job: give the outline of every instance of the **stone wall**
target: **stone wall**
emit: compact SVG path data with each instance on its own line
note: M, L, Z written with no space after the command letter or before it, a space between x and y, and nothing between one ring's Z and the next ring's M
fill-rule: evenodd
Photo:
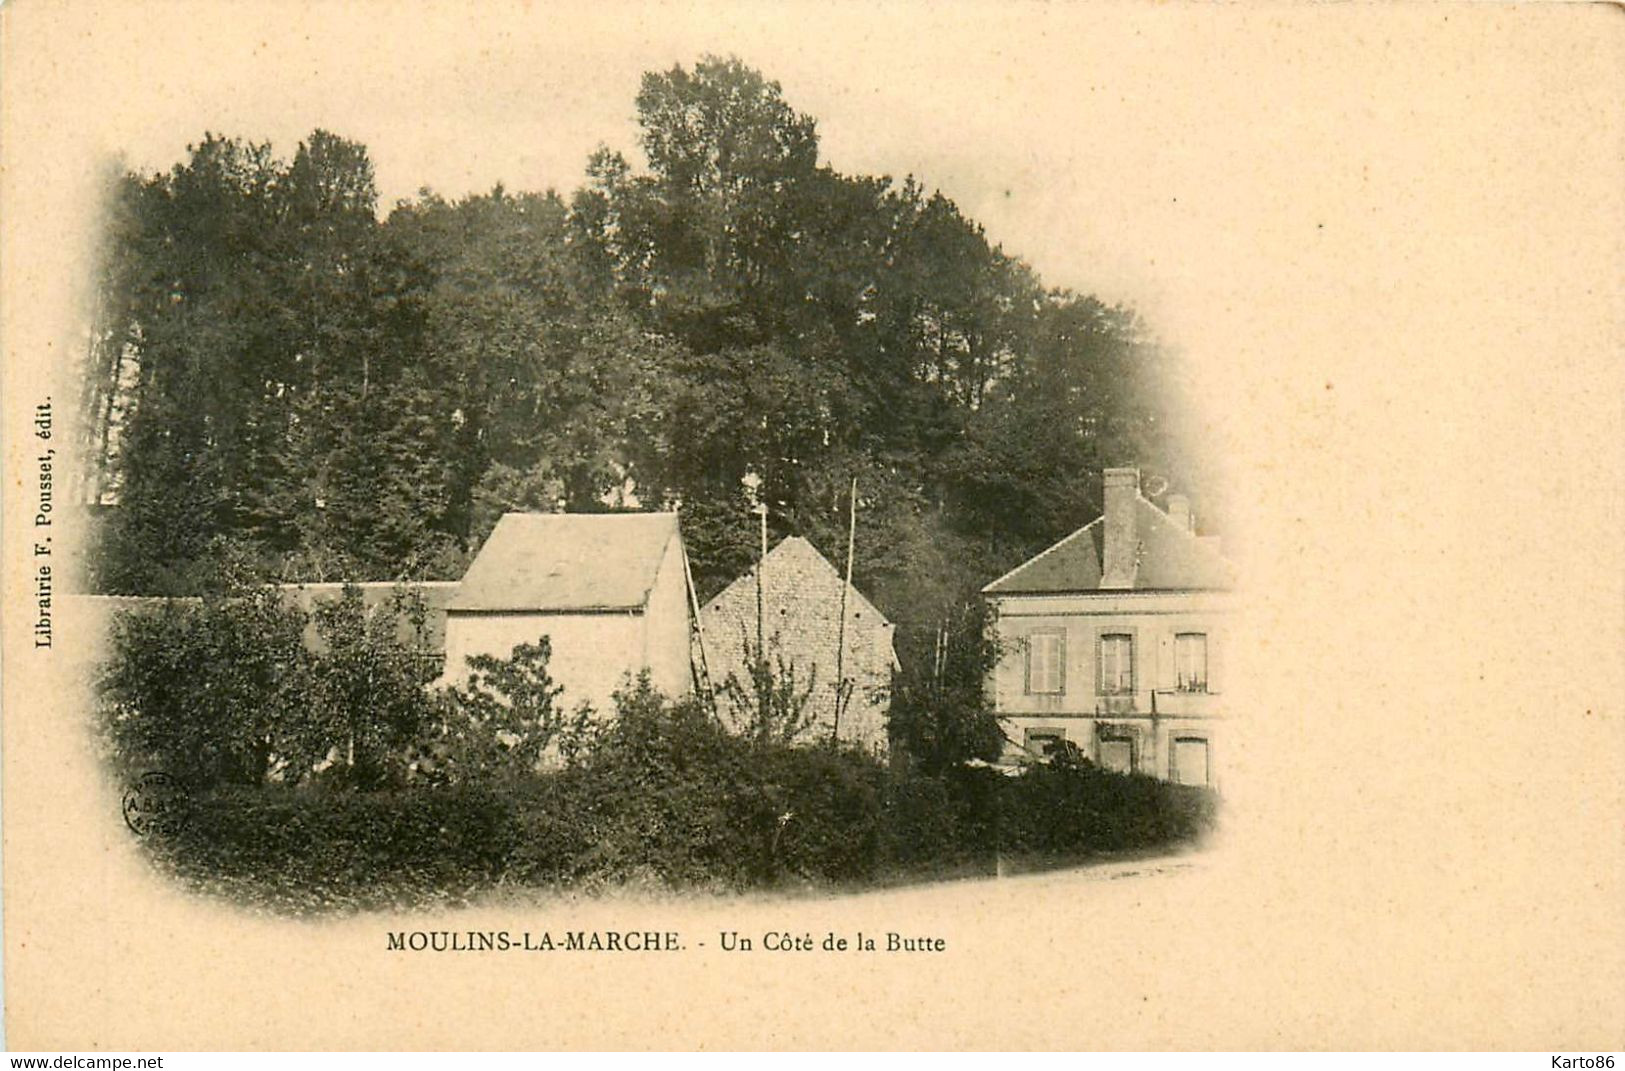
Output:
M844 647L840 675L853 682L853 692L841 715L839 739L882 750L887 743L886 723L895 658L892 626L856 588L847 593L844 645L840 637L842 575L805 540L794 537L784 540L768 554L763 567L763 632L770 662L779 654L794 668L798 682L813 681L809 707L817 718L802 740L834 732L838 644ZM748 685L749 671L746 647L756 644L757 617L756 572L751 570L710 601L701 611L705 659L711 682L719 690L731 672ZM728 701L719 699L719 713L735 730L743 727Z

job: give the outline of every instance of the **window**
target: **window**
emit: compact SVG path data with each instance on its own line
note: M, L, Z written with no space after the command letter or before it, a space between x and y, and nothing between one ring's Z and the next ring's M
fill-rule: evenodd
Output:
M1187 785L1208 785L1211 779L1209 741L1200 737L1178 737L1173 740L1171 779L1177 783Z
M1036 632L1028 636L1027 643L1026 689L1029 694L1059 694L1064 692L1064 675L1065 651L1064 634L1057 632Z
M1133 773L1135 768L1134 742L1131 736L1115 734L1101 736L1098 742L1098 765L1105 770L1120 773Z
M1208 688L1207 639L1205 633L1177 633L1175 640L1176 686L1180 692L1206 692Z
M1052 729L1026 729L1024 737L1024 744L1027 750L1036 757L1047 758L1052 756L1063 747L1065 736L1064 731Z
M1103 634L1100 638L1099 658L1100 666L1100 694L1111 695L1131 694L1134 690L1133 659L1133 637L1128 634Z

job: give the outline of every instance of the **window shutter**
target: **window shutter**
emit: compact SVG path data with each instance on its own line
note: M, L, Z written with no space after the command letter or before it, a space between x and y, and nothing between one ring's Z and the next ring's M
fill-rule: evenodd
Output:
M1207 671L1208 691L1218 693L1224 690L1222 656L1224 645L1220 629L1207 632Z
M1067 664L1067 652L1066 635L1064 632L1054 635L1054 647L1055 665L1054 669L1055 691L1063 696L1066 692Z
M1059 694L1065 692L1066 670L1066 634L1053 631L1037 631L1026 636L1026 694Z
M1095 669L1095 693L1100 696L1106 693L1104 660L1105 656L1103 637L1104 631L1097 627L1090 630L1093 642Z
M1137 627L1130 627L1124 630L1129 638L1128 663L1128 679L1129 685L1128 694L1132 695L1149 686L1149 678L1143 677L1145 656L1141 641L1141 630Z

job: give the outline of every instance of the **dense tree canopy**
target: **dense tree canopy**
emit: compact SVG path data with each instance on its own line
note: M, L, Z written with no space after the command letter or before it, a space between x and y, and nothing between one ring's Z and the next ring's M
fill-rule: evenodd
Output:
M912 179L842 174L820 162L816 124L785 101L777 84L730 58L645 75L636 103L645 169L606 148L587 161L587 183L568 196L495 190L451 203L427 191L380 217L366 148L319 130L284 161L267 146L210 134L167 174L125 174L113 194L83 401L93 464L88 493L104 520L92 577L101 591L167 594L205 590L244 568L281 579L455 578L504 509L679 508L701 596L717 590L751 562L757 537L747 476L757 477L775 537L796 532L841 559L851 477L859 481L856 580L898 624L908 672L935 672L949 631L975 629L975 589L1098 512L1100 468L1127 461L1189 489L1174 433L1182 414L1161 353L1133 312L1045 285L945 197Z

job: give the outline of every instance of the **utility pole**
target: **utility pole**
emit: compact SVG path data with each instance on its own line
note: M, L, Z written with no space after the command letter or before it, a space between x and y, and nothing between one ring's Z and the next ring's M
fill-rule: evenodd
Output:
M847 594L851 586L855 540L855 523L857 478L854 474L851 484L849 503L849 536L845 578L840 599L835 689L835 705L832 726L832 739L838 740L840 718L843 704L844 676L844 635L846 623Z

